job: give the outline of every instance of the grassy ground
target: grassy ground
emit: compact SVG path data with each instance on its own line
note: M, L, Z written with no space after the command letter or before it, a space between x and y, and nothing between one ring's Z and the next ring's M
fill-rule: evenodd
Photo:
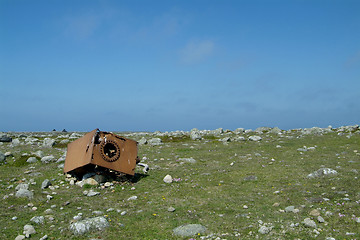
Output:
M208 228L207 237L211 234L222 239L305 239L333 237L337 239L359 239L360 235L358 230L360 225L355 219L360 216L360 186L358 177L360 169L360 134L355 134L350 137L329 133L322 135L302 135L296 131L284 135L263 134L260 142L247 141L223 143L212 137L199 141L194 141L187 137L170 138L163 136L164 144L157 146L139 145L139 158L147 157L142 162L149 164L151 169L147 175L142 175L141 168L137 169L136 179L132 182L117 183L113 189L108 188L104 189L93 187L100 195L89 197L83 195L84 188L69 185L57 163L41 164L42 163L27 164L21 154L28 153L30 157L39 147L21 145L13 148L7 143L0 146L1 152L11 151L15 158L7 157L8 164L0 165L0 196L2 200L0 207L0 239L13 239L22 232L24 224L31 224L30 219L34 216L45 216L45 224L39 225L33 224L37 232L32 238L38 239L46 234L51 239L176 239L171 230L183 224L198 223ZM111 226L100 232L94 232L81 236L74 236L69 230L69 224L78 213L82 213L84 218L93 216L94 210L103 211ZM22 182L29 182L31 178L36 183L29 186L34 192L34 200L15 198L15 187ZM322 167L329 167L339 172L337 176L310 179L306 176ZM63 155L65 148L48 148L42 149L47 155L52 154L57 158ZM308 228L301 223L308 216L316 221L317 228ZM317 208L326 223L320 223L308 213ZM41 184L44 179L50 179L55 189L41 190ZM258 230L262 224L272 228L271 232L265 235L259 234ZM167 173L177 180L168 185L162 181ZM193 157L197 163L181 162L179 158ZM282 212L288 206L294 206L299 212ZM316 148L305 152L296 150L304 146ZM132 196L137 196L138 200L130 201L126 200ZM170 207L176 208L174 212L166 211ZM55 198L49 200L45 197L49 194ZM53 213L43 213L50 208ZM128 212L123 216L119 213L123 211ZM195 240L204 236L194 236ZM51 222L49 215L54 218Z

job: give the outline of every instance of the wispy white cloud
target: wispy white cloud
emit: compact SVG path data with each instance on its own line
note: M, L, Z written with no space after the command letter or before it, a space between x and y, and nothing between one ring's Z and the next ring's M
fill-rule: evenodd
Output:
M98 14L94 13L86 13L84 14L65 18L65 27L64 31L66 35L70 36L78 40L83 40L88 38L95 34L96 30L100 27L103 20L102 16Z
M212 54L214 50L215 45L213 41L208 40L204 40L202 41L191 41L187 43L185 47L180 50L180 59L183 63L192 64L200 62L204 60Z

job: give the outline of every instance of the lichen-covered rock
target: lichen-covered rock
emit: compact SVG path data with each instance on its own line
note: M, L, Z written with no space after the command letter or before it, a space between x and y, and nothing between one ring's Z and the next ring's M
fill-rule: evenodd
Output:
M107 219L101 216L98 217L88 218L71 224L69 228L75 235L81 235L91 231L102 230L109 226Z
M26 198L32 199L34 194L32 194L34 193L26 189L20 189L16 192L15 196L19 198L24 197L28 197Z
M201 234L205 234L206 230L207 231L206 227L205 227L200 224L189 224L187 225L183 225L178 227L174 229L173 230L174 235L185 237L189 237L197 235L200 233Z
M335 170L328 168L321 168L316 171L312 173L311 173L306 177L311 178L312 178L328 176L333 176L338 174L339 173Z

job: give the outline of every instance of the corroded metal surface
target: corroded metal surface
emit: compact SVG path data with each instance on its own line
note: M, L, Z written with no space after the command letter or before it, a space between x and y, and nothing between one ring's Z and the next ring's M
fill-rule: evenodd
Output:
M71 143L69 143L64 167L64 172L86 173L88 169L98 166L106 168L127 174L134 175L135 168L138 161L137 154L137 142L114 134L110 132L103 132L96 129Z

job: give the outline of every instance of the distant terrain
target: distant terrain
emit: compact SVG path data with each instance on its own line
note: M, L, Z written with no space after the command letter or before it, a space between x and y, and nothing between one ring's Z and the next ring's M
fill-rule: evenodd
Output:
M356 125L336 128L317 128L283 130L276 128L261 127L254 130L239 128L232 131L223 129L164 132L113 132L118 135L138 141L138 155L142 164L137 166L135 177L106 172L91 172L77 178L63 173L67 144L86 134L79 132L14 132L0 133L0 238L9 239L193 239L360 239L360 185L359 181L360 163L360 127Z

